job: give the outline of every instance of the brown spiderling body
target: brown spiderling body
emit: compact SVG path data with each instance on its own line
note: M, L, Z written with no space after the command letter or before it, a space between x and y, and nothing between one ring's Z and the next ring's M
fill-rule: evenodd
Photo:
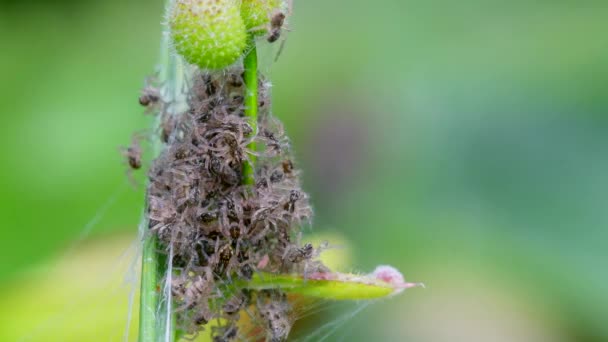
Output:
M142 151L138 136L134 136L130 145L125 148L121 148L122 153L131 169L136 170L140 169L142 165Z
M272 291L263 291L258 294L256 306L261 320L266 332L266 340L273 342L281 342L286 341L293 325L293 321L290 314L292 310L287 300L286 296L278 291L274 290Z
M266 40L271 43L277 41L280 37L281 33L286 17L284 13L280 11L276 11L272 16L270 20L270 27L269 34Z
M150 107L155 105L159 103L160 99L160 94L159 89L151 86L147 86L143 89L142 89L140 97L138 98L139 104L145 107Z

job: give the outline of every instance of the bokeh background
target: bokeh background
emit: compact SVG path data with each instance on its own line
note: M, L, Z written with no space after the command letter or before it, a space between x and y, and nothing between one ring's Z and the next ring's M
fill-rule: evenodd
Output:
M273 79L274 113L285 122L316 209L313 234L331 234L352 252L345 270L371 271L377 264L390 264L402 269L408 280L424 281L427 286L375 304L346 322L331 341L608 341L608 5L605 1L381 0L297 0L285 49L276 63L271 60L276 48L261 48L267 54L263 67ZM0 1L0 242L0 341L120 341L126 327L129 296L135 283L136 234L144 193L129 186L118 147L129 143L131 133L150 127L151 121L137 104L138 91L154 69L158 54L163 1L125 0L6 0Z

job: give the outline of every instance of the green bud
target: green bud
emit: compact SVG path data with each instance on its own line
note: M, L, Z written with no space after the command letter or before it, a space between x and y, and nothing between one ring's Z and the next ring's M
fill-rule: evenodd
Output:
M186 61L203 69L222 69L236 62L243 52L247 43L247 33L243 20L240 15L240 1L234 0L177 0L170 13L170 25L173 42L176 51L184 57Z

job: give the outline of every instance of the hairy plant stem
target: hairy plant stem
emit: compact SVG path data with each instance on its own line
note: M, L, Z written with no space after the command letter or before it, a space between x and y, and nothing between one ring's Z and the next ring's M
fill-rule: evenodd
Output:
M249 39L249 50L244 59L244 80L246 88L245 101L245 115L249 120L249 121L254 133L257 129L258 91L257 60L257 51L254 37L250 34ZM243 166L243 184L252 185L254 184L254 171L255 155L250 155L250 162L245 163ZM256 146L255 142L251 142L247 147L252 151L256 151Z
M162 282L170 268L168 263L171 258L167 258L162 252L162 248L156 235L148 232L149 218L145 214L140 229L140 234L143 239L141 284L140 293L139 342L171 342L176 339L174 316L171 312L171 295L162 289ZM158 81L160 85L160 93L163 101L167 106L164 110L170 115L177 115L185 111L186 99L184 92L184 68L182 58L171 51L169 30L165 26L161 40L160 59L160 67L158 71ZM158 157L163 147L159 139L155 139L153 146L153 158ZM154 127L155 132L161 126L161 115L158 115ZM173 0L166 0L166 10L171 8Z
M156 289L158 285L159 274L163 271L159 269L158 246L158 240L155 235L151 235L145 238L142 256L142 271L141 280L140 303L139 336L139 342L153 341L157 341L156 330L156 315L159 293Z

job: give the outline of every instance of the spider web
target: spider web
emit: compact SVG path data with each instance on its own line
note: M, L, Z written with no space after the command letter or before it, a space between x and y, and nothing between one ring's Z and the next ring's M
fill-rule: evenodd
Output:
M131 237L129 242L122 241L120 247L113 254L105 251L95 258L80 260L80 267L92 270L93 275L87 275L74 272L70 276L91 278L84 291L65 296L61 305L41 320L33 319L33 325L24 328L19 341L51 341L60 339L52 336L61 336L61 341L82 340L82 332L93 331L95 334L87 335L90 340L121 341L135 341L137 333L132 326L137 319L138 315L135 309L135 298L139 284L141 249L146 226L143 218L140 223L138 238ZM288 320L294 323L288 341L325 341L332 337L351 319L367 307L372 302L347 302L302 298L290 298L290 304L293 309ZM87 239L106 215L110 215L114 204L123 196L128 187L126 181L104 202L80 231L79 235L63 254L56 266L46 272L46 279L55 277L65 282L73 282L61 277L60 266L65 260L79 259L88 247ZM172 301L166 299L171 297L171 268L161 288L161 299L157 314L159 321L167 333L162 340L170 341ZM250 310L246 310L243 314L248 316L251 323L249 328L241 330L238 340L247 341L257 341L266 340L265 324ZM262 63L260 69L270 69L284 42L284 37L275 44L264 44L260 51ZM204 333L196 341L207 341ZM176 87L175 92L183 95L183 89ZM172 265L170 251L167 264ZM47 293L37 293L42 299Z
M302 342L336 340L342 340L349 335L344 329L348 322L377 300L353 301L331 300L314 298L291 294L287 296L289 305L288 320L292 325L287 341ZM237 341L266 341L268 321L261 319L255 308L255 303L250 303L250 305L242 310L238 326ZM195 339L195 341L209 341L208 334L201 334L206 337ZM207 327L208 331L212 327Z
M15 323L28 322L10 326L13 340L20 341L32 341L75 340L87 331L94 331L97 324L107 324L118 326L116 321L120 319L121 327L127 319L125 332L113 331L101 334L112 340L121 339L120 335L124 335L123 340L134 340L129 327L132 317L130 312L134 302L138 282L140 245L133 235L128 236L122 235L99 239L90 239L91 235L100 227L100 223L105 217L110 216L115 206L130 188L129 184L125 181L114 190L95 212L89 221L83 225L78 235L58 257L42 270L33 272L18 280L18 286L14 289L15 297L21 298L19 311L15 312ZM31 288L35 291L32 296L24 295L24 288Z
M115 241L91 242L88 238L99 226L104 217L111 215L115 205L130 187L126 181L114 191L83 226L78 236L62 254L58 261L44 272L41 277L24 281L36 283L40 282L65 283L74 292L62 297L62 303L46 315L42 315L32 312L32 323L22 328L16 341L75 341L85 337L92 341L135 341L137 336L137 321L138 317L136 297L139 286L141 247L144 227L140 225L139 237L123 237ZM346 335L339 332L352 318L369 306L372 302L349 302L314 299L293 296L288 299L292 308L288 318L294 323L288 340L298 342L335 340ZM250 320L249 327L238 332L240 341L257 341L264 340L266 335L265 324L249 308L242 313ZM165 327L169 327L173 324L170 319L171 303L165 300L161 305L157 316ZM35 296L43 302L46 296L56 296L44 287ZM164 282L163 290L165 299L170 295L170 279ZM204 333L195 341L208 341ZM65 270L65 262L73 264ZM114 245L114 249L108 250L108 245ZM88 270L92 272L83 274L81 270ZM169 340L170 336L165 336L163 340ZM91 336L90 331L96 332Z

